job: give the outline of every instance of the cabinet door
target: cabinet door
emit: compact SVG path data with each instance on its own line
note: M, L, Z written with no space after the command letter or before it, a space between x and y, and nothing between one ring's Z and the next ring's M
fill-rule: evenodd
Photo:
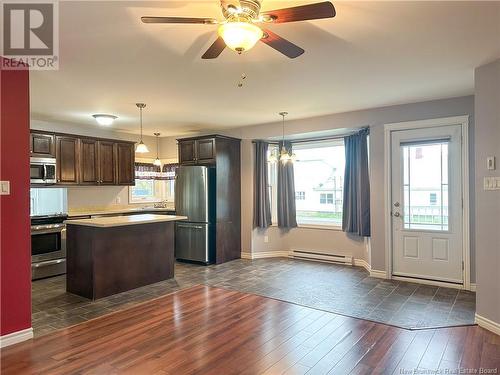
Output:
M30 136L30 156L41 157L55 157L55 136L51 134L31 133Z
M93 139L80 139L80 178L79 182L84 185L91 184L89 185L96 184L99 182L98 170L99 168L98 157L98 141Z
M63 136L56 136L56 141L57 174L57 182L63 184L78 184L78 165L79 141L77 137Z
M99 141L98 144L99 166L99 183L102 184L111 185L115 184L116 171L116 165L114 149L114 143L107 141Z
M135 175L134 164L135 160L134 145L127 143L116 143L116 171L117 181L116 181L118 185L135 185Z
M179 154L179 163L185 165L191 165L195 163L196 158L196 154L195 141L193 140L188 140L184 141L180 141L178 146Z
M197 162L201 163L214 162L215 156L215 139L211 138L212 139L201 139L196 141L196 158Z

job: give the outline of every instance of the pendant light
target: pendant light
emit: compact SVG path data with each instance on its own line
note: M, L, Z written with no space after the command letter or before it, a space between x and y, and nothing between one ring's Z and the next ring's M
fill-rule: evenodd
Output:
M161 166L161 160L159 158L159 139L160 133L154 133L154 134L156 138L156 149L157 153L156 158L153 164L156 166L162 167Z
M135 152L138 153L148 153L149 151L147 147L144 143L142 138L143 132L143 128L142 111L146 106L146 104L142 103L136 103L136 106L139 108L140 112L140 141L137 146Z
M288 112L280 112L279 115L282 116L282 144L277 159L281 161L282 163L293 162L295 159L295 154L290 151L292 150L287 150L286 146L285 145L285 116L288 115Z

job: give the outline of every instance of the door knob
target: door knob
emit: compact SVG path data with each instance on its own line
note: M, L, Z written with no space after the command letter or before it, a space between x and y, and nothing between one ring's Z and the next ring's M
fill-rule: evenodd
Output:
M394 205L395 207L399 207L400 205L400 203L399 202L395 202Z
M400 213L399 212L395 212L393 215L396 217L400 217Z

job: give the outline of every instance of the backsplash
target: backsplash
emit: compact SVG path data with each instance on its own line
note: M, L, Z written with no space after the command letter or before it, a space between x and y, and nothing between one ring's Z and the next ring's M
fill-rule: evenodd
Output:
M101 211L114 209L131 208L131 207L136 208L144 206L153 206L153 203L137 204L129 204L129 193L128 186L103 186L93 187L88 186L84 187L68 187L67 191L68 205L68 212L93 211Z

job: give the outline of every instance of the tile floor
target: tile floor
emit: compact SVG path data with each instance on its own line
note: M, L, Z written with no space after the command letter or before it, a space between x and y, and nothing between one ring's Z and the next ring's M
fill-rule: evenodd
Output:
M389 324L411 329L473 324L475 309L475 293L445 288L371 278L363 268L331 264L276 258L277 259L239 260L207 267L182 263L176 263L175 278L108 297L95 301L91 301L65 292L65 277L61 276L34 281L32 290L33 312L33 328L37 336L100 316L185 288L198 284L216 286L256 294L327 311Z

